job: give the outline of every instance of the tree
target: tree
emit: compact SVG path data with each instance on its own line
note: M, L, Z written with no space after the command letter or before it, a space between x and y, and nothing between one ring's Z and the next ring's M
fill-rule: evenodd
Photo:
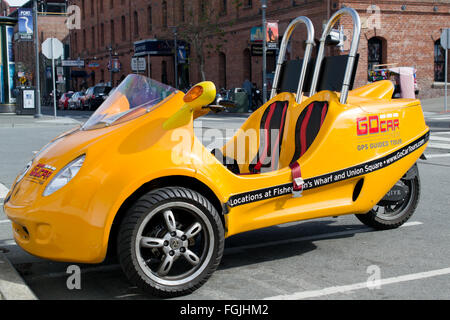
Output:
M200 0L198 1L188 1L187 15L185 21L178 24L177 28L179 36L190 44L191 54L192 59L197 63L202 81L206 81L205 68L205 60L206 56L214 52L219 52L223 46L227 41L225 38L226 33L225 28L234 24L234 20L223 22L219 22L226 13L220 10L224 8L214 6L213 1ZM238 9L243 4L238 0L232 0L232 4ZM198 10L193 10L196 3L198 4Z

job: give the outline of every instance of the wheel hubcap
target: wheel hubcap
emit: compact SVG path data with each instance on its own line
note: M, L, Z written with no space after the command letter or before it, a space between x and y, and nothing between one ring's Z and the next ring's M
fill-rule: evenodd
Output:
M181 202L168 205L156 209L149 213L139 227L136 239L135 251L138 262L143 272L157 282L168 285L177 285L185 283L193 279L204 270L213 252L214 235L211 223L202 211L190 204Z

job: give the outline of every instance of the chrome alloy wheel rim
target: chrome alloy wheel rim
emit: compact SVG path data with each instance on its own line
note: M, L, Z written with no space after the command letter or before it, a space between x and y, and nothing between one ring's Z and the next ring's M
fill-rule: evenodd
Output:
M159 284L173 286L182 285L191 281L201 274L205 269L212 256L214 249L214 233L212 225L205 213L195 206L184 202L171 202L157 207L147 214L138 229L135 241L135 254L140 268L146 276Z
M376 205L374 209L377 216L385 220L394 220L398 218L404 214L404 210L409 207L413 200L416 187L413 180L403 180L403 179L396 183L408 188L407 196L402 200L392 205Z

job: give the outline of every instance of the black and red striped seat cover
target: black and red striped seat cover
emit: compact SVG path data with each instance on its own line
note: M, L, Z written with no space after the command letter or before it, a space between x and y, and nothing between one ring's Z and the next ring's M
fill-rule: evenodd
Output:
M325 118L328 111L328 101L317 101L310 104L303 110L298 119L296 124L295 133L295 151L292 159L291 164L297 161L309 148L314 141L323 123Z
M260 144L258 152L255 159L251 163L249 166L249 172L254 174L259 173L264 169L264 171L272 171L278 169L279 155L281 151L282 144L282 140L287 112L289 103L288 101L276 101L267 107L261 119L260 126Z

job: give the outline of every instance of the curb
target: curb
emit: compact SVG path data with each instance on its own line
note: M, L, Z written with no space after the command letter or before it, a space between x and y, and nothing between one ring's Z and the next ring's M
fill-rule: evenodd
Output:
M24 281L4 254L0 252L0 300L37 300L37 298L30 288L26 285Z

